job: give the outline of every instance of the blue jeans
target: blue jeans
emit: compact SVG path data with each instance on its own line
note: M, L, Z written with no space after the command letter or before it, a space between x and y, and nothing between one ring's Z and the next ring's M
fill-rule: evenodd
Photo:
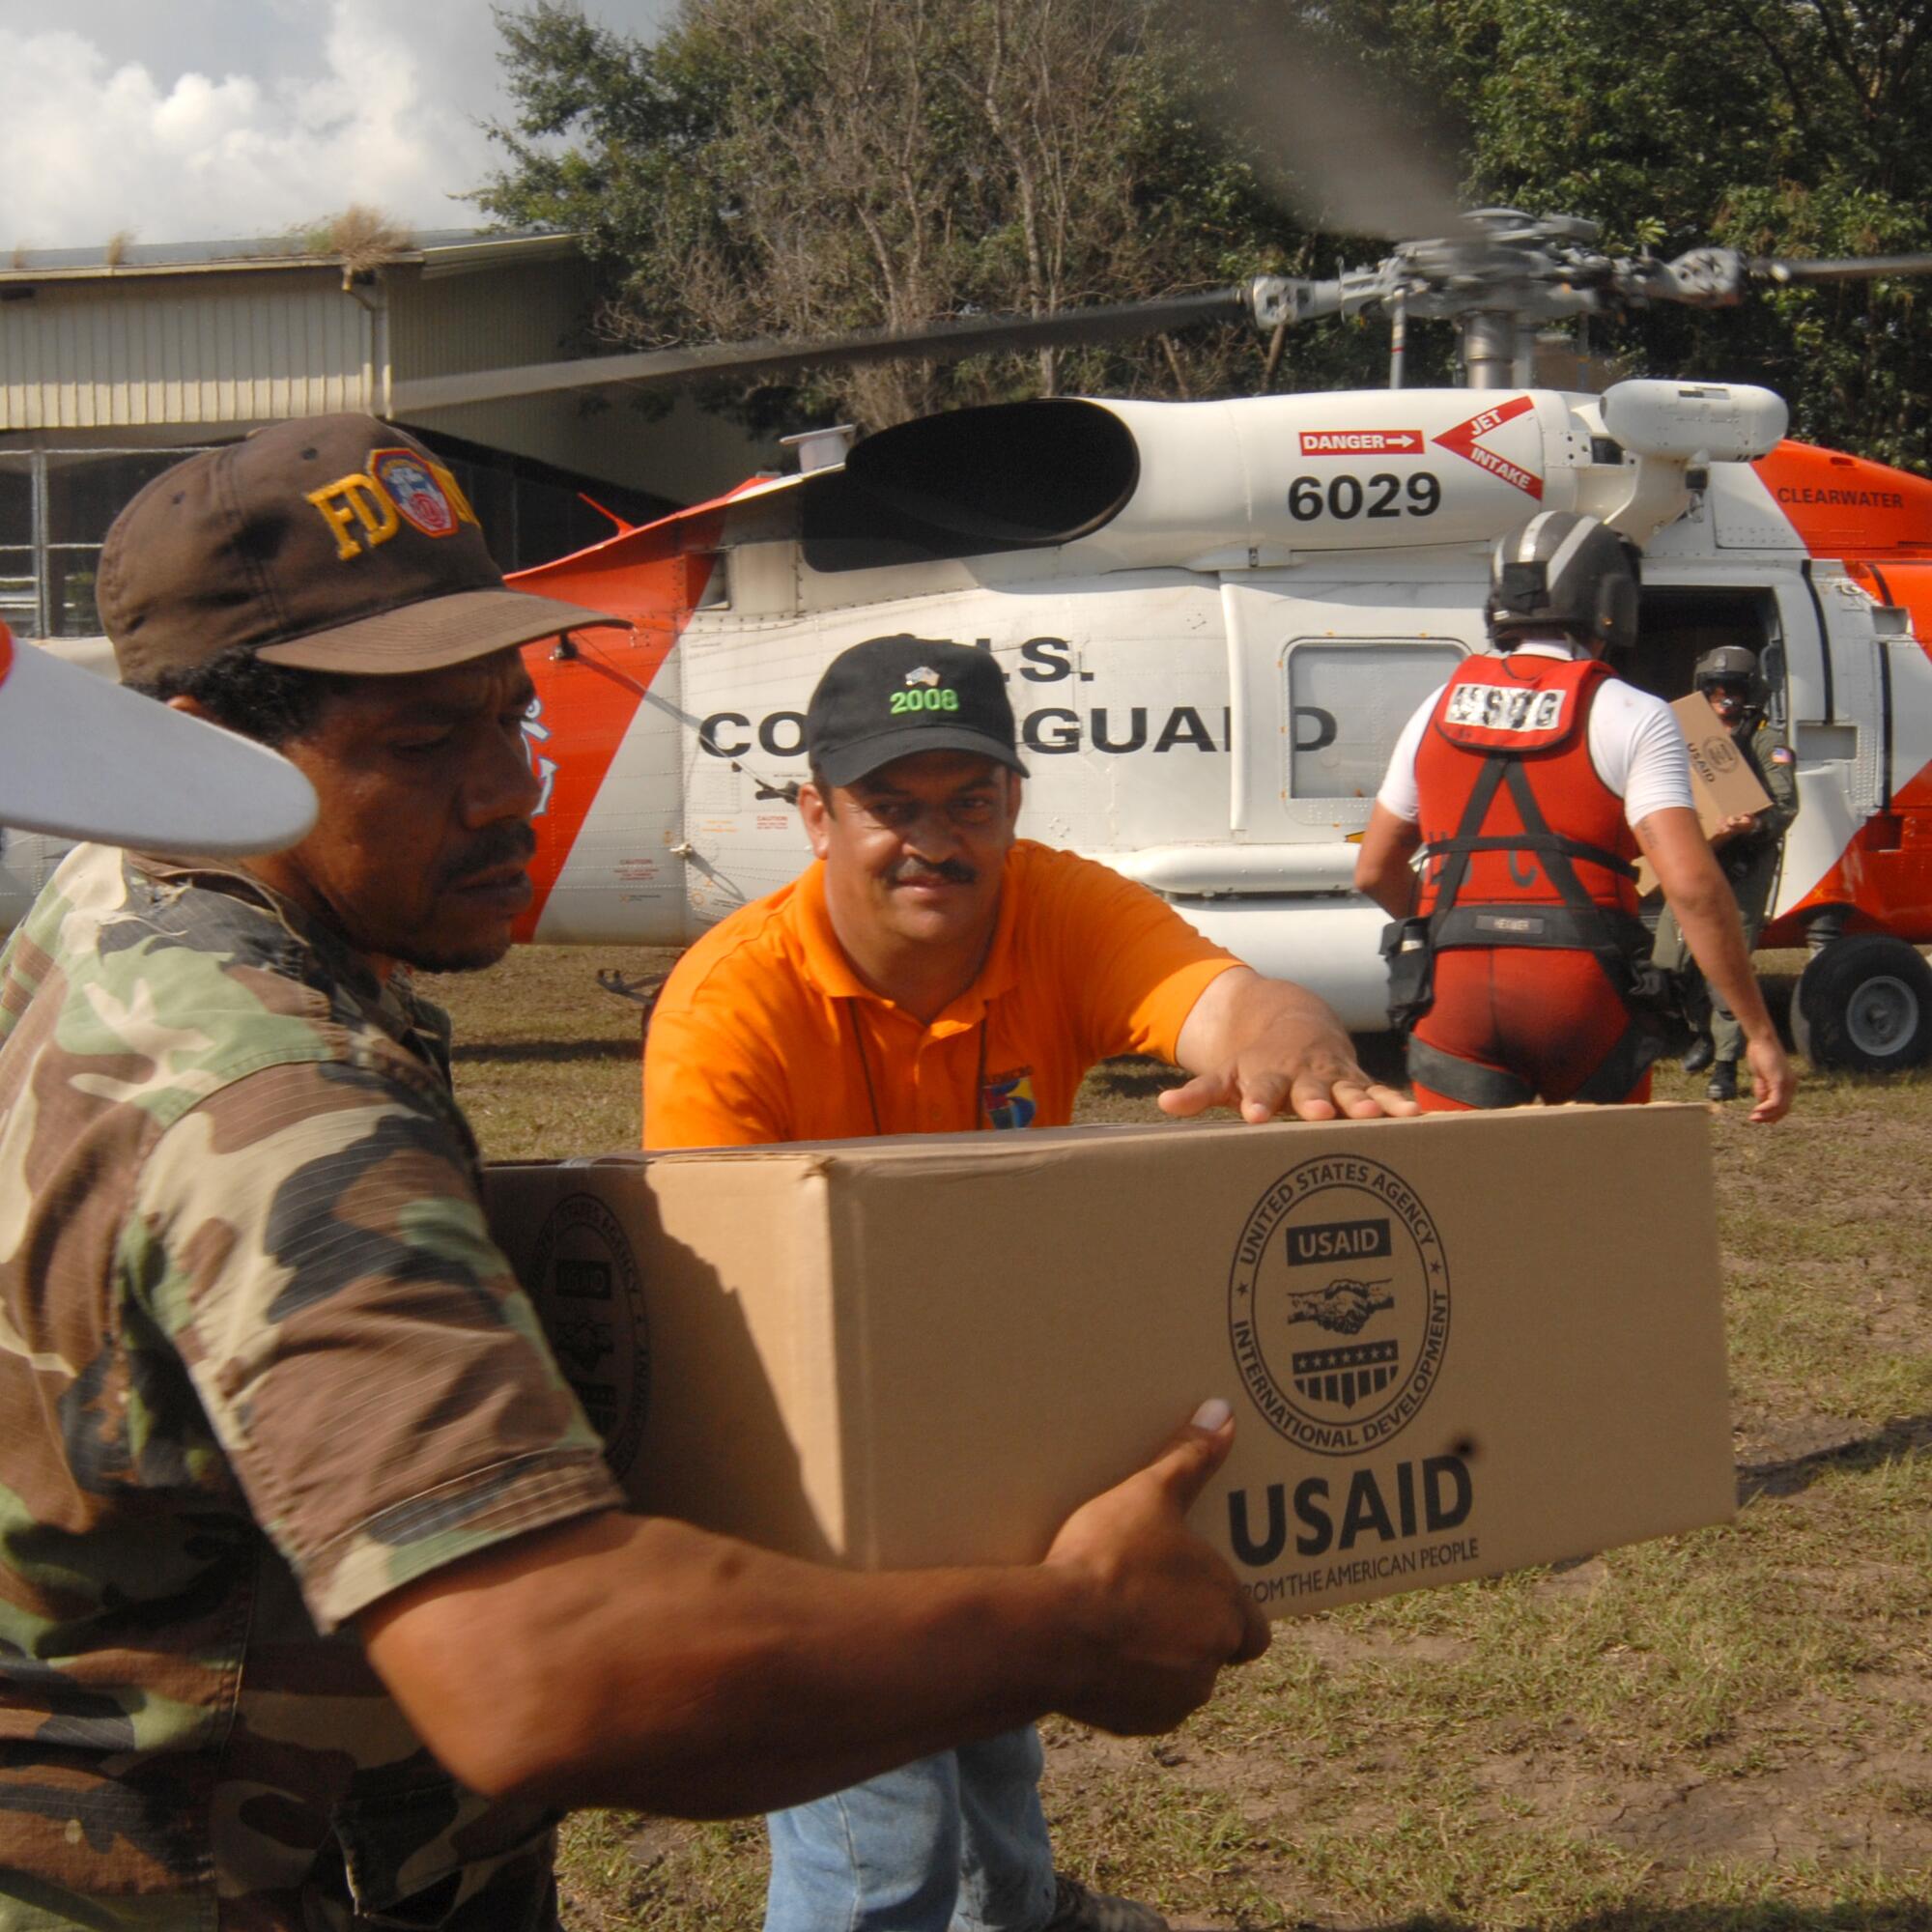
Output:
M1053 1859L1037 1793L1043 1756L1037 1730L1030 1726L938 1754L818 1801L768 1816L773 1860L764 1932L1038 1932L1056 1902Z

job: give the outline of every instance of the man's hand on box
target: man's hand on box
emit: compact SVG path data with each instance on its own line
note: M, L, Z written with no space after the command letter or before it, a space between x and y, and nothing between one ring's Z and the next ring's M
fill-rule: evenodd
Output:
M1163 1111L1177 1118L1192 1117L1216 1106L1238 1110L1245 1121L1256 1125L1285 1114L1308 1121L1409 1116L1419 1112L1415 1102L1395 1089L1370 1080L1344 1042L1342 1049L1312 1048L1290 1067L1270 1064L1265 1054L1240 1056L1215 1071L1200 1074L1182 1086L1163 1092L1157 1098Z
M1071 1718L1124 1736L1171 1730L1209 1697L1222 1666L1253 1661L1268 1648L1269 1628L1222 1558L1185 1526L1184 1516L1230 1450L1235 1430L1226 1403L1208 1403L1147 1467L1074 1512L1057 1536L1044 1561L1078 1572L1090 1612L1082 1619L1095 1652L1086 1688L1059 1705Z
M1356 1061L1349 1038L1333 1011L1312 993L1290 982L1266 979L1245 967L1223 972L1209 983L1190 1012L1177 1043L1177 1058L1195 1078L1159 1095L1159 1106L1172 1117L1191 1117L1215 1106L1235 1107L1249 1123L1261 1123L1285 1113L1309 1121L1414 1115L1417 1104L1394 1089L1372 1081Z

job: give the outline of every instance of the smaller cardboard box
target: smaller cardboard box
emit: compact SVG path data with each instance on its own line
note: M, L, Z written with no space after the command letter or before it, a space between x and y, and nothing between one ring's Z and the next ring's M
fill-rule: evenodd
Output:
M1670 706L1682 728L1688 748L1693 799L1701 826L1708 838L1730 817L1751 815L1770 807L1772 801L1705 696L1693 691ZM1638 860L1636 885L1640 896L1657 890L1658 878L1646 860Z
M1235 1402L1236 1444L1193 1517L1272 1615L1492 1574L1728 1519L1735 1494L1706 1116L1701 1108L1542 1109L1393 1122L1091 1128L793 1146L492 1169L486 1190L493 1223L635 1503L784 1551L868 1568L1036 1560L1073 1507L1134 1470L1207 1396Z

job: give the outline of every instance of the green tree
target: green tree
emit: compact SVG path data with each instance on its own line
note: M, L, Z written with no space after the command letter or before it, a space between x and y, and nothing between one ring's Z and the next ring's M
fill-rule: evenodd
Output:
M1766 256L1835 257L1925 250L1932 236L1932 5L1926 0L1712 0L1689 8L1679 0L1324 0L1317 7L1293 1L1283 11L1399 84L1424 89L1457 123L1465 189L1471 200L1587 215L1602 223L1606 250L1671 255L1709 242ZM1931 455L1932 342L1919 312L1921 284L1906 278L1778 290L1747 297L1744 308L1699 312L1662 303L1595 332L1637 373L1761 382L1778 389L1792 405L1794 434L1920 468Z
M498 15L515 124L497 129L508 164L477 197L492 214L583 232L605 276L594 333L612 346L816 335L986 311L1041 312L1373 261L1382 242L1322 232L1321 222L1379 226L1387 238L1441 232L1448 195L1595 218L1607 252L1672 254L1713 243L1762 255L1834 256L1918 251L1932 239L1932 0L688 0L669 32L647 47L551 3ZM1769 290L1727 311L1662 305L1591 325L1593 342L1635 373L1764 382L1789 398L1796 434L1911 466L1932 462L1932 350L1914 279ZM1251 392L1263 385L1264 341L1235 327L1136 346L827 371L782 386L734 385L716 398L758 419L851 416L871 428L942 406L1073 389L1179 396ZM1386 331L1373 321L1293 330L1274 385L1325 388L1384 382ZM1448 327L1413 329L1410 381L1447 380L1454 354Z
M1306 271L1314 245L1264 194L1246 159L1218 141L1198 111L1201 55L1149 0L689 0L672 27L652 46L606 30L554 4L497 15L516 125L496 129L511 163L478 196L493 215L582 231L606 278L594 330L604 342L638 346L777 336L803 338L992 310L1031 313L1215 286L1272 269ZM1249 329L1231 327L1145 344L832 370L733 401L752 412L849 415L873 428L944 405L1088 388L1181 396L1249 391L1259 386L1266 345ZM1347 381L1366 343L1347 336L1307 344L1308 372Z

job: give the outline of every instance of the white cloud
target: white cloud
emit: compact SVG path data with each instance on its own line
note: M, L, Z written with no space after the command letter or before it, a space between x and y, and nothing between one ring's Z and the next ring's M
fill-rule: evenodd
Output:
M69 0L62 28L47 28L44 9L0 0L0 73L7 75L6 172L0 178L0 248L97 245L124 231L146 242L284 234L355 202L374 206L409 227L467 226L478 219L471 204L450 199L485 180L497 158L477 121L503 113L489 0L430 0L400 10L378 0L331 0L297 13L256 0L205 0L182 19L187 30L172 47L150 32L156 9L130 14L123 0ZM647 32L668 13L667 0L610 0L589 10L626 31Z

